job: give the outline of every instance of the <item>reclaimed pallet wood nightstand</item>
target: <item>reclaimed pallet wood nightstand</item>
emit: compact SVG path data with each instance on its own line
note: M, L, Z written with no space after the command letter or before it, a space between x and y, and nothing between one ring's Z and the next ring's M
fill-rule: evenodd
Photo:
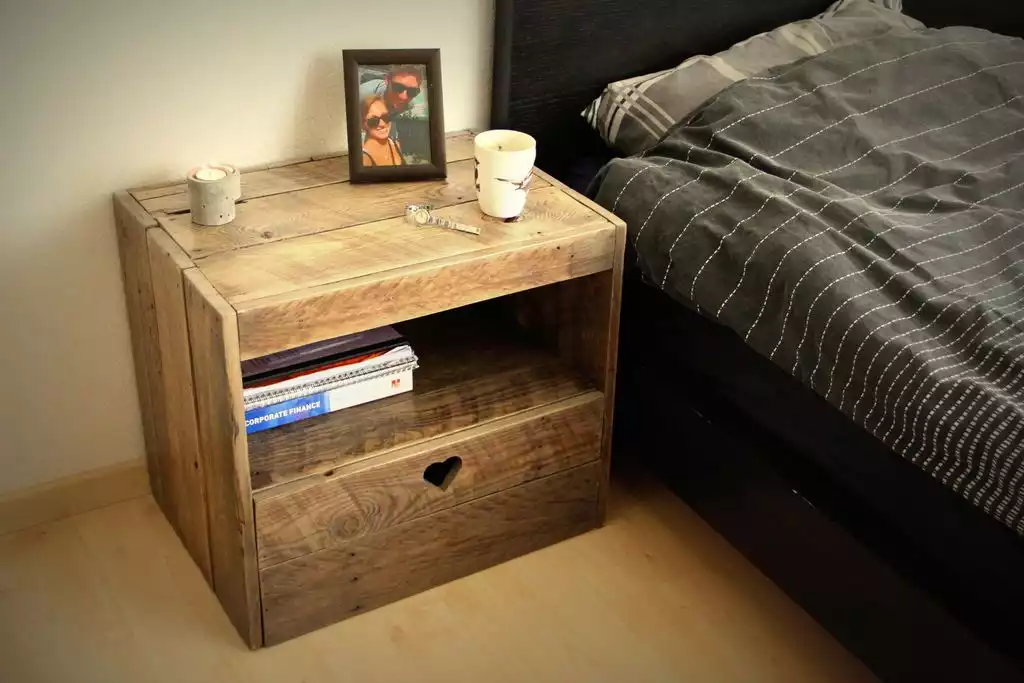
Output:
M509 224L482 216L475 201L471 134L448 136L448 180L374 185L350 185L345 156L249 171L242 176L243 195L234 223L210 229L192 225L183 184L118 193L114 201L153 495L250 648L273 644L597 527L605 516L625 226L617 218L539 171L521 221ZM245 436L240 361L389 323L404 331L421 360L411 393ZM483 228L480 236L407 224L403 213L407 203L433 203L440 215ZM448 472L442 480L423 476L431 464Z

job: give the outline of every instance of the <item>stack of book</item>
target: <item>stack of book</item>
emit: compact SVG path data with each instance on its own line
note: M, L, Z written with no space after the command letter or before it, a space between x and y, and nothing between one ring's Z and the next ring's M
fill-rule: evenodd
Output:
M412 378L418 359L406 340L391 326L328 340L242 362L242 369L246 433L254 433L412 390Z

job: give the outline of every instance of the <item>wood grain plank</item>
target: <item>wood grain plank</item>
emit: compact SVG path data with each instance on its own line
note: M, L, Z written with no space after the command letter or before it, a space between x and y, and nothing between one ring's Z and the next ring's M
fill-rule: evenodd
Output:
M299 163L241 173L242 200L249 200L281 193L347 181L349 176L347 157L334 157L317 160L306 159ZM170 187L132 193L148 211L155 216L188 213L190 208L187 185L182 182Z
M223 226L207 227L193 225L190 214L157 216L158 221L194 259L213 254L351 226L387 218L403 216L407 203L429 204L444 206L472 201L475 195L472 160L448 164L448 179L373 184L371 192L366 186L344 182L256 198L237 205L235 220Z
M558 190L546 188L531 192L527 213L520 222L508 223L482 215L474 201L435 211L438 216L481 227L482 235L473 235L451 230L411 225L402 217L251 247L237 252L224 252L200 259L197 263L205 275L232 305L236 306L262 298L282 296L343 281L427 263L441 259L540 242L601 223L593 214Z
M170 181L166 180L146 184L129 189L128 192L145 208L145 203L152 199L187 192L187 184L183 179ZM239 168L240 173L247 173L251 174L263 171L304 164L314 161L335 157L339 154L326 154L321 156L305 155L264 163L250 165Z
M594 528L598 524L597 503L599 464L586 465L469 502L348 543L271 567L261 572L264 619L267 644L275 644L333 622L388 603L469 574Z
M246 200L349 181L348 156L335 154L242 169L242 198ZM171 214L188 211L189 203L186 183L179 182L170 185L164 184L152 187L131 190L131 195L151 214ZM473 134L468 131L461 131L449 135L446 140L446 157L449 163L473 158Z
M445 315L424 324L402 328L421 361L414 377L414 391L405 394L249 435L248 443L253 489L259 489L335 468L371 455L469 427L580 394L591 388L550 353L529 346L500 330L450 343L443 330Z
M242 359L253 358L317 341L415 318L554 283L611 269L614 264L615 228L602 220L588 229L581 228L542 243L531 242L517 247L499 247L313 288L291 295L262 299L237 305Z
M235 312L195 268L185 271L185 297L191 348L200 444L206 481L211 558L214 590L235 627L249 647L258 648L262 642L255 537L242 397L241 375Z
M165 502L161 472L162 463L167 451L167 438L161 360L158 351L158 336L148 254L147 231L156 227L156 223L131 196L124 191L113 194L113 206L131 339L134 368L145 442L147 468L150 486L157 503L163 507Z
M163 180L133 187L127 191L142 207L148 210L146 203L154 199L187 193L188 187L183 178L174 180ZM255 173L291 166L297 166L324 159L330 159L339 155L325 155L318 157L304 155L299 157L238 168L240 173Z
M301 190L282 192L251 199L237 205L236 218L230 224L214 227L196 226L188 213L157 216L159 222L193 259L216 253L237 249L404 215L408 203L427 204L441 207L475 200L474 163L471 159L448 164L448 179L374 184L369 187L343 182L328 184Z
M207 506L203 463L200 456L188 329L183 283L183 272L192 267L192 262L163 230L155 229L148 232L150 269L157 322L167 420L168 449L161 470L164 477L164 493L170 521L207 580L212 584L207 518Z
M614 264L611 272L605 274L604 282L609 294L607 304L609 309L607 318L597 318L592 324L607 326L606 336L607 342L605 349L604 380L601 384L605 397L605 427L602 439L601 454L604 468L600 476L599 508L598 512L602 522L607 518L611 488L611 466L614 419L614 410L616 402L616 379L618 375L618 363L624 263L627 232L626 224L619 222L616 227Z
M604 408L603 394L596 391L392 452L363 464L356 472L344 467L330 477L316 476L263 491L254 501L260 569L334 546L356 538L586 463L599 458ZM444 488L425 480L425 469L458 457L459 468Z

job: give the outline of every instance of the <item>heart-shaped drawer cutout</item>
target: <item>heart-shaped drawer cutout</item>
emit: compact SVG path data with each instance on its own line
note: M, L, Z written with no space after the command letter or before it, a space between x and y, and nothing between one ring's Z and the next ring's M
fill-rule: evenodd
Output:
M425 481L443 490L447 490L460 470L463 462L459 456L453 456L443 461L432 463L424 470L423 477Z

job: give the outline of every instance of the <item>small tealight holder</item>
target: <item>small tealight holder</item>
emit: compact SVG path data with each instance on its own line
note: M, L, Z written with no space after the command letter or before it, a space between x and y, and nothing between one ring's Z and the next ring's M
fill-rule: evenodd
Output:
M241 196L240 175L235 167L225 164L214 164L194 168L188 172L187 181L190 202L191 218L194 223L205 226L217 226L226 224L234 220L236 215L235 203Z

